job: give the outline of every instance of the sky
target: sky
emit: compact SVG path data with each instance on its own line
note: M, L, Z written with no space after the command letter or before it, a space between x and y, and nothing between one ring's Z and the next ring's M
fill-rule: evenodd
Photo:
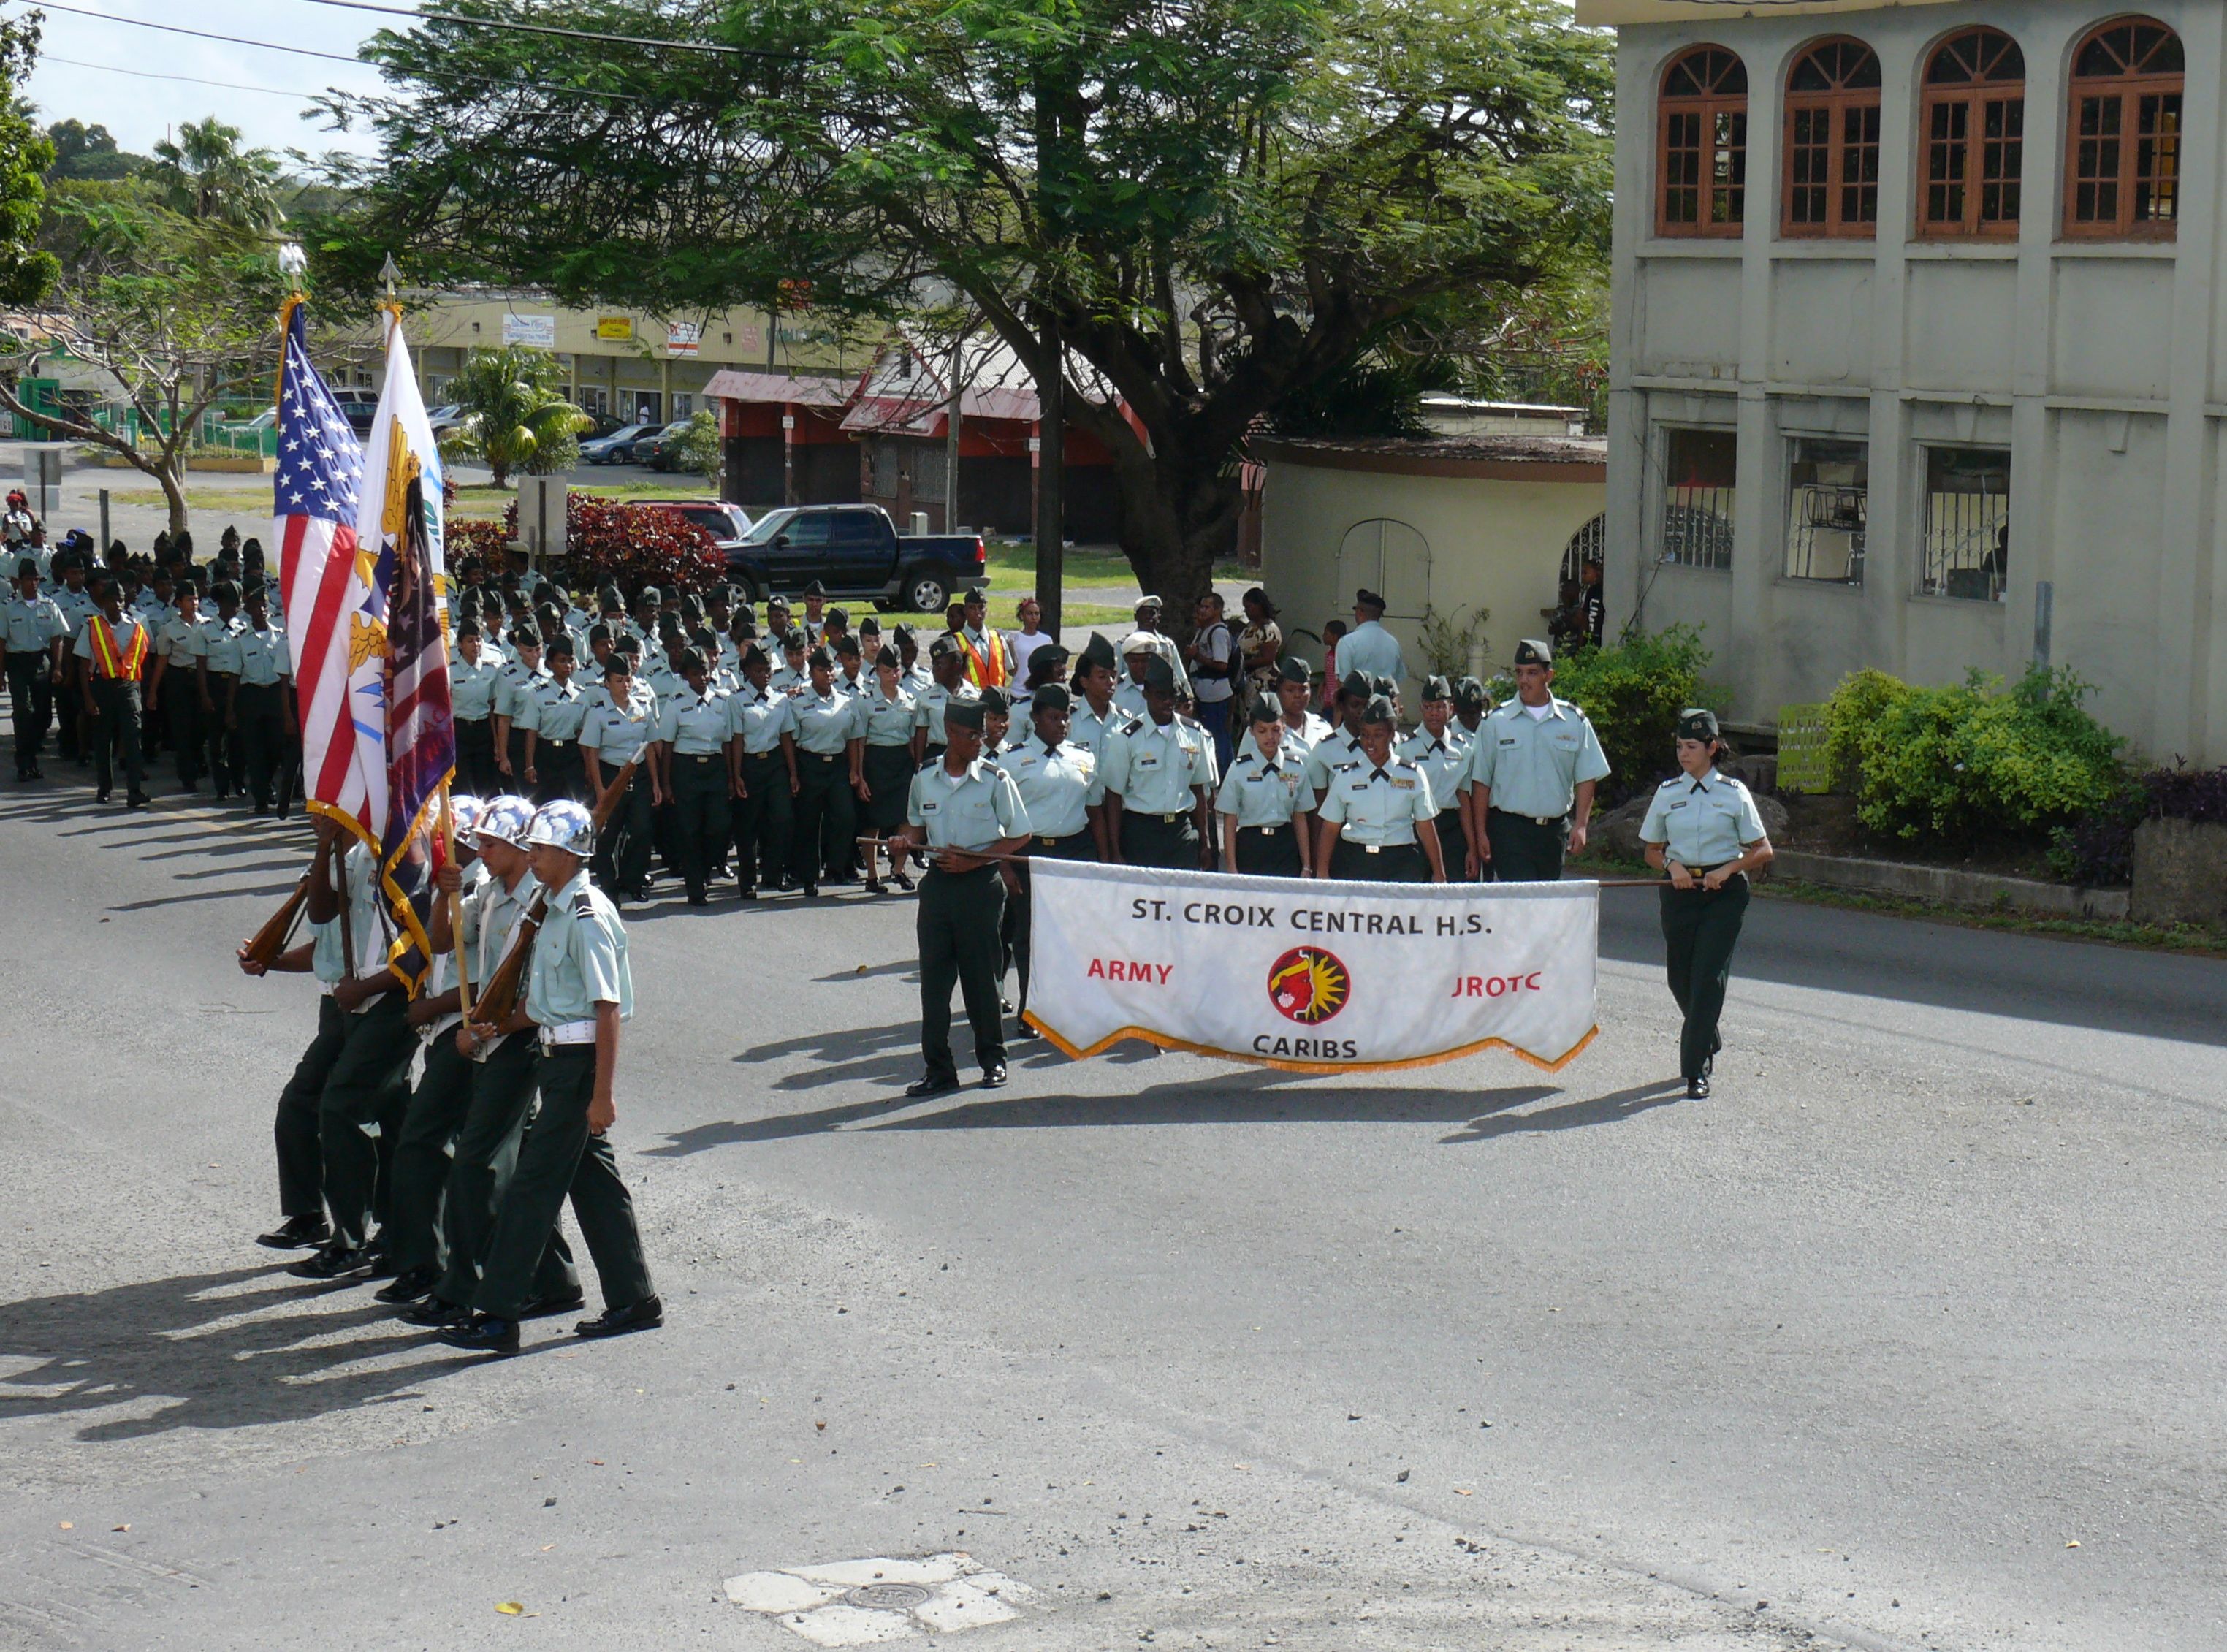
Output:
M358 96L376 92L382 82L368 67L151 29L81 15L92 11L110 18L134 17L244 40L269 41L348 57L380 25L403 20L297 0L67 0L73 12L41 7L46 17L41 60L26 88L43 124L70 118L107 126L123 149L143 154L175 126L214 114L241 129L249 145L320 153L330 148L369 154L376 146L362 131L339 135L325 130L323 121L300 118L312 98L331 88ZM20 16L25 7L8 4L8 14Z

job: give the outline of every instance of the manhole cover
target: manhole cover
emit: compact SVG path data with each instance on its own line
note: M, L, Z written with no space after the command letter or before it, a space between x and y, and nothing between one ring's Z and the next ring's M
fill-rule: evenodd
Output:
M910 1583L877 1582L852 1589L841 1598L846 1604L868 1609L909 1611L928 1601L931 1591L926 1587Z

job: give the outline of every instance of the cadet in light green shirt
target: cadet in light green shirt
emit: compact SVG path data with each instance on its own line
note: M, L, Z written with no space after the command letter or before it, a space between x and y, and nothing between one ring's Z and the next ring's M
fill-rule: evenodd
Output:
M1224 820L1221 864L1226 871L1262 876L1305 877L1312 858L1302 818L1314 807L1315 798L1305 778L1305 745L1286 729L1279 701L1264 696L1253 701L1246 738L1222 782L1215 807Z
M1516 697L1481 720L1463 781L1470 788L1465 804L1470 836L1491 877L1508 882L1554 881L1561 876L1564 856L1583 853L1596 786L1611 770L1597 737L1579 707L1552 696L1553 656L1547 642L1525 639L1516 650Z
M1145 714L1129 721L1108 738L1101 759L1110 844L1122 864L1181 870L1211 868L1209 813L1218 775L1212 737L1196 724L1175 714L1175 675L1165 660L1155 658L1145 667Z
M1376 696L1369 701L1362 713L1362 750L1357 760L1336 767L1317 807L1318 830L1313 863L1316 876L1361 881L1445 882L1445 875L1436 823L1437 811L1427 778L1416 767L1392 755L1394 713L1389 698Z
M903 840L928 847L931 864L922 883L916 922L922 983L923 1078L908 1088L907 1096L920 1099L957 1088L957 1070L949 1039L950 999L954 985L960 986L986 1088L1000 1088L1007 1081L1004 1029L997 983L1004 966L1003 922L1008 883L998 862L978 858L976 852L1010 855L1026 841L1028 815L1012 777L981 757L985 711L979 701L954 701L945 714L948 749L940 760L920 771L911 781Z
M1650 864L1669 873L1660 899L1669 984L1683 1016L1680 1061L1690 1098L1707 1097L1731 960L1750 895L1748 872L1769 864L1774 853L1753 799L1741 782L1720 773L1714 765L1723 749L1714 713L1695 707L1681 713L1675 747L1681 774L1662 782L1650 800L1639 832Z

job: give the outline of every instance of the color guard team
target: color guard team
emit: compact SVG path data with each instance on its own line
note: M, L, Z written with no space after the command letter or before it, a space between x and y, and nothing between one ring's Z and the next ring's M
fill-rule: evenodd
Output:
M1514 651L1514 695L1496 707L1475 678L1426 677L1415 726L1400 731L1404 660L1374 592L1356 592L1354 624L1335 636L1336 680L1318 691L1309 663L1283 652L1266 596L1248 591L1241 639L1201 604L1203 647L1161 634L1152 597L1118 647L1094 634L1077 654L1027 627L1028 654L988 623L986 591L971 589L923 649L916 626L850 617L819 588L766 603L765 631L739 591L597 590L590 613L543 581L495 580L467 558L452 594L456 850L436 905L434 979L414 1000L386 965L394 934L370 853L322 819L306 890L310 940L241 968L314 973L322 990L318 1028L280 1099L275 1128L283 1221L262 1243L311 1251L292 1271L315 1280L387 1279L378 1298L461 1349L514 1351L521 1320L580 1307L584 1296L558 1218L568 1197L600 1280L605 1311L577 1329L600 1336L661 1324L629 1200L609 1145L619 1037L633 999L618 900L646 897L660 857L698 907L730 876L741 899L858 883L872 894L917 888L924 1072L909 1096L955 1090L950 995L959 987L986 1088L1006 1082L1005 976L1027 1008L1029 863L1039 857L1280 877L1411 882L1553 880L1586 845L1594 794L1610 768L1585 712L1554 694L1550 644L1527 639ZM228 534L214 569L196 569L185 536L150 561L27 543L1 616L21 781L42 778L41 742L59 709L63 756L91 762L102 801L123 769L128 807L144 805L148 768L167 749L181 784L285 813L298 758L283 623L257 548ZM1681 720L1677 775L1657 789L1642 832L1650 861L1667 871L1662 914L1688 1094L1705 1096L1747 876L1771 854L1746 788L1720 771L1714 718L1697 711ZM454 960L484 984L515 947L525 963L516 1007L501 1025L465 1016Z

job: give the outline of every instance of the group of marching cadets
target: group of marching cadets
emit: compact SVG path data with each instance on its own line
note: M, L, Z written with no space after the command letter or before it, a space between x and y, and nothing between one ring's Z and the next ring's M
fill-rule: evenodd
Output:
M275 1130L282 1221L258 1243L310 1252L288 1271L309 1280L340 1284L385 1279L375 1298L456 1348L500 1355L517 1351L522 1320L578 1310L585 1299L559 1218L568 1201L599 1279L604 1311L575 1325L581 1336L604 1337L662 1324L632 1207L610 1146L621 1027L634 1008L625 929L614 904L587 874L597 824L577 801L456 795L449 800L456 854L438 868L422 958L413 944L399 951L376 855L321 813L305 896L310 939L265 962L242 943L242 971L313 973L321 987L318 1027L278 1100ZM509 1001L479 996L508 979Z
M197 565L190 534L157 534L152 556L133 555L119 540L103 555L79 529L49 549L40 529L9 552L10 595L0 603L18 782L43 781L45 737L53 730L59 759L92 769L99 801L108 802L120 777L128 808L150 802L150 777L169 755L181 791L194 794L207 777L218 800L237 796L261 814L285 814L298 788L299 743L282 610L258 543L228 528L212 564Z

